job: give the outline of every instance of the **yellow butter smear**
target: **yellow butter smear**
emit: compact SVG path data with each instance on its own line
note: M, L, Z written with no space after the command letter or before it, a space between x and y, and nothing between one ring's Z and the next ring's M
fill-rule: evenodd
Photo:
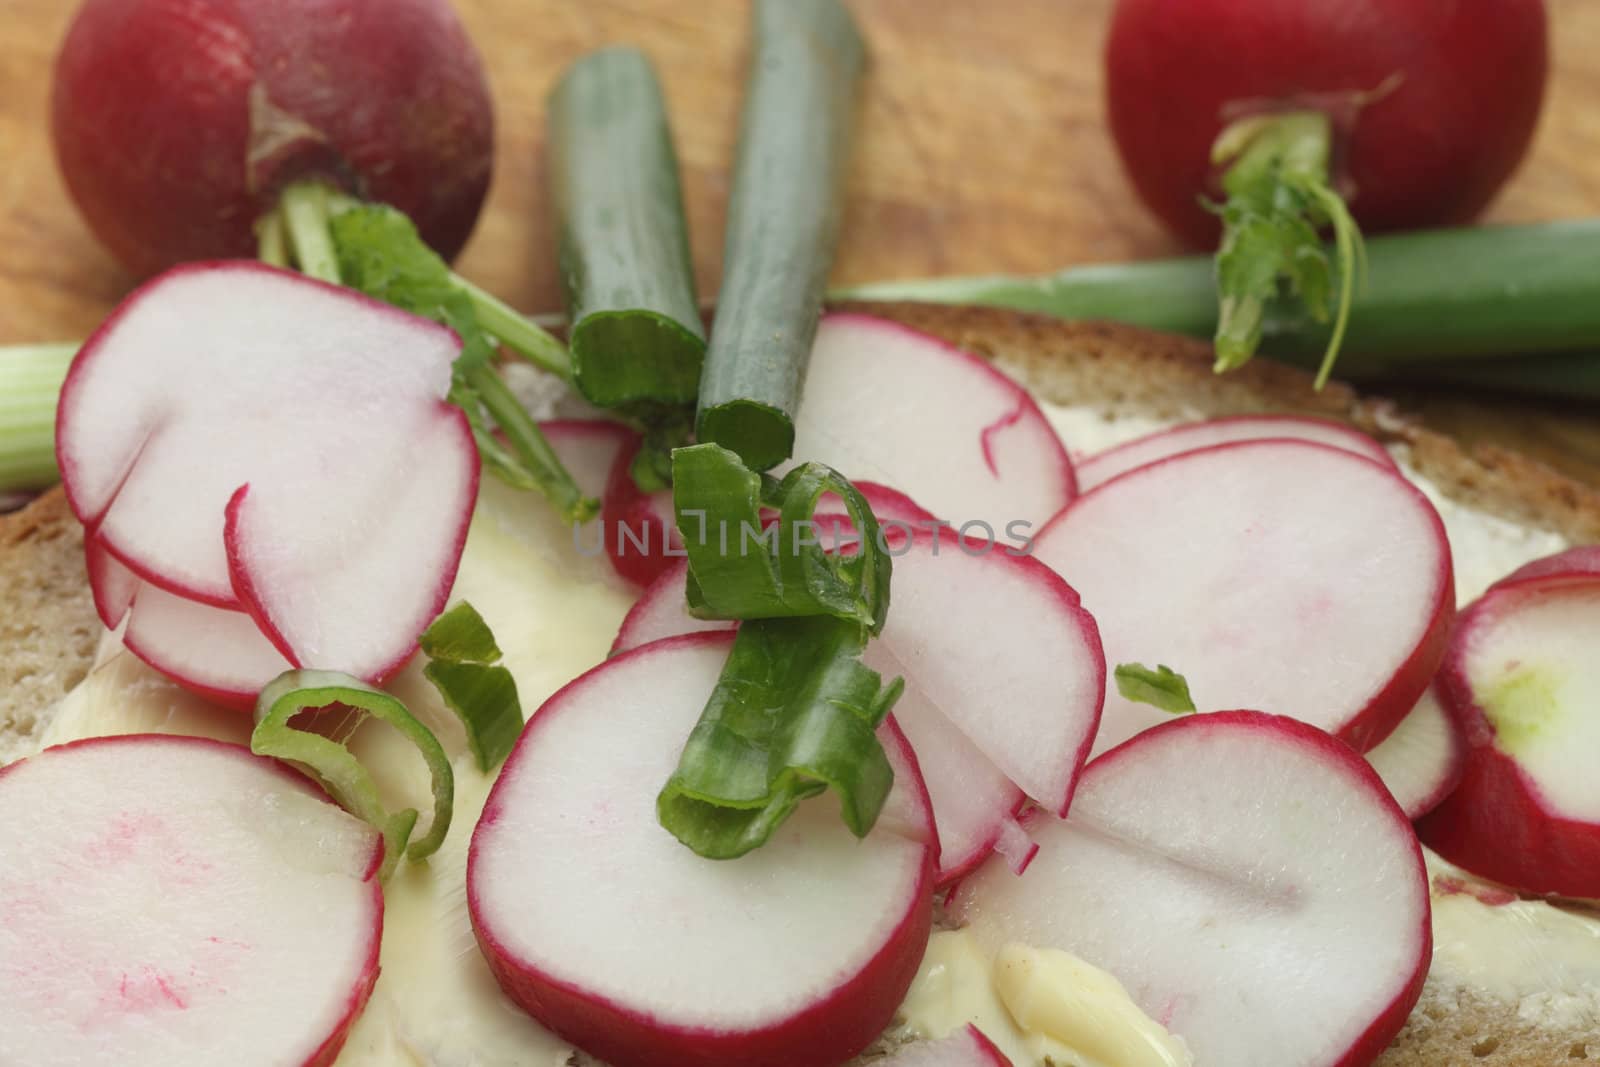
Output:
M1192 1060L1183 1042L1143 1013L1113 976L1067 952L1015 944L1004 946L992 962L967 931L943 931L933 934L923 963L899 1014L908 1036L936 1039L972 1023L1020 1067L1192 1067Z

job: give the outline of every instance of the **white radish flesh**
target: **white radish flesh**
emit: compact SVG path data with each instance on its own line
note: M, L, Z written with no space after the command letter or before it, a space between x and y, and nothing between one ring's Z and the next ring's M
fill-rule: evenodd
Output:
M1172 456L1220 444L1246 440L1293 439L1315 442L1342 449L1392 467L1394 461L1380 443L1366 434L1333 420L1299 416L1253 415L1220 418L1180 425L1142 437L1085 457L1075 464L1079 493L1085 493L1123 473Z
M882 1067L1012 1067L1011 1061L974 1025L969 1024L961 1030L937 1041L920 1041L907 1046L881 1061Z
M562 689L535 714L495 786L472 840L467 897L479 943L504 991L535 1018L616 1067L792 1064L800 1053L808 1064L841 1064L874 1040L891 1019L920 962L931 924L933 818L908 745L888 735L897 781L878 824L863 842L849 835L831 798L803 804L766 846L735 861L708 861L689 851L657 823L655 802L721 671L732 637L705 633L656 643L611 660Z
M1430 686L1416 706L1384 741L1365 755L1409 819L1416 820L1438 805L1459 782L1464 768L1466 747L1459 730L1440 702L1435 686Z
M604 494L611 472L619 455L634 445L638 435L625 424L603 420L560 419L541 422L539 427L560 460L584 494L597 499Z
M115 630L127 619L122 641L131 653L167 676L181 679L188 688L217 703L245 711L252 709L258 692L275 677L293 666L260 630L255 621L243 610L223 608L188 600L137 577L104 549L95 537L86 539L87 568L99 613L107 628Z
M382 842L371 828L338 808L293 771L237 746L191 738L132 734L56 747L0 771L0 990L0 1046L9 1061L43 1067L106 1063L138 1067L215 1061L224 1048L233 1064L330 1065L376 980L383 900L377 878Z
M1295 720L1246 711L1171 719L1088 766L1067 821L1032 820L1042 851L1021 878L992 863L962 884L952 908L991 953L1010 941L1067 950L1115 975L1144 1012L1188 1043L1196 1063L1248 1067L1353 1067L1370 1063L1399 1030L1421 990L1431 952L1428 882L1419 847L1408 822L1374 772L1345 745Z
M901 675L907 684L894 715L916 752L933 801L941 841L940 881L952 880L983 859L1006 834L1021 864L1027 852L1006 829L1025 796L1055 814L1064 814L1098 725L1106 674L1098 634L1072 589L1048 568L1005 547L923 534L894 550L891 608L883 634L869 645L865 661L886 677Z
M825 317L818 329L796 418L795 460L816 460L838 469L847 477L893 486L939 517L955 523L987 522L996 537L1021 540L1076 494L1071 461L1048 422L1028 392L980 358L897 323L860 314L836 314ZM965 532L976 537L982 530L975 526Z
M442 606L457 566L477 486L477 456L464 416L444 400L459 342L443 327L347 291L247 262L179 267L138 289L78 353L63 389L57 432L65 488L73 508L97 541L141 580L193 603L249 612L288 661L382 679L412 653L417 634ZM103 612L113 614L125 589L103 591ZM193 682L201 689L220 685L215 671Z
M1423 840L1448 860L1472 872L1526 892L1600 898L1600 782L1593 758L1600 749L1600 662L1600 548L1578 548L1529 565L1495 585L1461 617L1440 679L1441 694L1467 741L1466 766L1459 786L1418 826Z
M1072 584L1099 625L1108 663L1166 664L1185 676L1200 711L1242 707L1289 714L1338 735L1362 752L1382 741L1421 697L1442 657L1454 608L1450 551L1438 513L1421 493L1395 471L1349 452L1309 442L1270 440L1222 445L1173 457L1128 473L1077 500L1038 535L1034 553ZM1168 718L1166 713L1110 692L1094 751L1101 752Z

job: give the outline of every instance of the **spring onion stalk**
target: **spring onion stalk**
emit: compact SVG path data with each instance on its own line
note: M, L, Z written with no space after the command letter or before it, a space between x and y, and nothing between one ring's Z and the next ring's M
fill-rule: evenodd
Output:
M856 89L865 64L865 48L851 16L837 0L759 0L727 224L721 292L699 392L697 436L733 450L754 470L765 470L791 456L794 436L793 420L840 224L842 183L850 145Z
M334 212L327 227L345 283L373 297L450 326L462 341L462 353L455 363L451 399L467 413L485 466L503 480L516 487L541 491L567 522L585 521L598 511L598 501L585 497L539 429L501 377L493 362L496 335L478 317L482 302L462 287L443 261L421 239L412 223L400 212L382 205L361 205ZM493 433L496 426L503 432L504 444ZM521 319L530 331L538 329Z
M696 399L706 345L695 290L678 164L658 81L649 61L634 48L609 48L583 57L565 73L549 100L549 171L561 273L565 284L575 385L592 404L638 412L641 405L688 406Z
M380 877L386 881L403 855L418 862L438 850L449 830L453 811L454 785L452 765L435 736L396 698L349 675L331 671L297 670L283 673L266 686L258 697L250 746L254 753L295 763L317 780L337 803L381 832L386 846ZM379 719L398 729L417 749L430 770L434 809L425 835L410 841L419 813L409 808L390 813L384 805L371 775L345 744L319 733L293 726L293 720L305 711L342 706Z
M500 662L502 654L487 624L469 602L460 602L438 617L419 638L419 646L429 660L422 672L463 723L470 749L480 770L487 774L507 758L520 735L524 720L514 677Z
M899 678L885 687L880 676L859 661L868 638L859 624L827 617L749 621L741 626L722 674L706 708L686 744L676 770L658 797L658 820L683 843L704 857L730 860L762 845L802 800L831 788L840 798L844 823L859 838L869 833L893 785L893 773L875 731L902 690Z
M1404 370L1410 379L1425 379L1435 363L1458 363L1461 358L1504 357L1498 364L1511 368L1518 362L1506 354L1600 351L1600 301L1594 300L1594 280L1600 277L1600 218L1530 225L1457 228L1370 237L1366 242L1366 274L1351 303L1340 373L1389 374ZM1203 337L1213 336L1218 324L1212 264L1205 256L1180 259L1071 268L1052 275L952 278L859 286L832 293L836 299L917 301L998 306L1074 319L1105 319ZM1303 365L1321 358L1332 330L1292 305L1276 302L1267 307L1262 325L1262 352Z
M1197 711L1185 678L1164 664L1152 669L1140 663L1124 663L1116 666L1113 673L1118 692L1126 699L1152 706L1172 714L1191 713Z
M40 489L55 483L59 478L56 462L54 429L58 395L78 346L73 343L0 347L0 494Z

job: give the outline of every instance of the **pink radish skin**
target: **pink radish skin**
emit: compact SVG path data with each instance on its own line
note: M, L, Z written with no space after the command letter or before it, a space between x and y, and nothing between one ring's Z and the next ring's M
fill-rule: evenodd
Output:
M1465 770L1466 745L1460 730L1441 702L1435 686L1430 686L1416 706L1384 741L1367 753L1366 757L1409 818L1415 821L1439 805L1459 783Z
M1119 475L1159 460L1210 446L1244 440L1291 439L1317 442L1349 451L1393 468L1394 461L1380 443L1369 436L1335 420L1296 416L1261 416L1251 415L1219 418L1181 425L1136 439L1086 457L1075 464L1079 491L1085 493Z
M427 242L448 259L460 251L473 227L489 182L493 151L492 106L481 62L447 0L271 0L85 0L71 25L55 65L52 116L56 155L70 191L98 239L135 275L149 275L183 261L255 255L254 220L273 208L283 187L296 179L317 177L406 212Z
M1298 720L1252 712L1220 712L1168 720L1089 764L1068 820L1029 819L1042 849L1021 879L991 863L962 884L950 909L990 952L1011 941L1068 950L1115 975L1145 1012L1187 1043L1196 1063L1248 1067L1365 1067L1391 1042L1420 995L1432 950L1428 880L1420 848L1408 822L1375 772L1346 746Z
M605 549L617 575L639 586L648 586L663 574L682 553L683 543L676 525L671 489L648 493L641 491L633 479L631 468L642 441L635 434L631 445L618 454L611 469L602 501L602 529Z
M661 641L611 659L560 690L533 716L495 786L472 840L468 868L468 904L480 947L506 994L543 1024L615 1067L786 1067L843 1063L873 1041L891 1020L921 961L929 933L935 836L929 802L908 745L892 731L885 737L897 782L877 826L864 842L854 842L827 803L804 804L768 846L736 861L706 861L689 852L656 823L654 800L719 673L732 638L726 634L698 634ZM675 916L675 921L632 928L646 914ZM670 972L649 973L668 959Z
M881 1061L883 1067L1012 1067L1012 1062L974 1025L968 1024L963 1029L940 1040L914 1043Z
M173 628L178 599L229 614L186 613L193 620L232 618L246 610L289 664L336 668L379 682L410 657L417 634L442 607L456 571L477 491L478 459L463 413L443 400L459 342L444 328L345 290L252 263L181 267L139 288L84 346L66 377L57 429L57 450L68 498L98 553L117 560L168 607L160 636L133 613L130 647L181 682L236 705L271 678L240 666L265 662L256 654L206 664L177 632L205 633L204 621ZM112 618L127 588L100 596L102 614ZM111 572L104 560L91 562L91 575Z
M1441 695L1468 743L1465 770L1459 786L1417 826L1423 840L1453 864L1525 892L1589 898L1600 897L1600 789L1595 786L1592 757L1595 750L1593 648L1600 635L1600 549L1586 546L1531 563L1496 584L1462 614L1440 677ZM1494 697L1498 689L1509 707L1497 713Z
M818 329L796 422L795 459L822 461L852 479L894 486L930 512L959 526L970 521L988 521L998 538L1020 542L1076 495L1073 467L1065 449L1029 392L983 359L898 323L858 313L826 315Z
M1443 524L1428 499L1394 470L1346 451L1308 441L1270 440L1227 443L1179 455L1127 472L1074 502L1035 540L1035 555L1074 585L1099 626L1109 663L1166 664L1185 676L1201 711L1240 705L1283 710L1336 734L1361 752L1383 741L1421 697L1443 656L1454 612L1451 558ZM1102 752L1167 718L1166 713L1126 699L1109 692L1095 752Z
M0 1019L0 1045L33 1067L61 1067L110 1059L133 1066L202 1061L224 1046L248 1050L249 1061L330 1067L377 979L383 915L381 838L371 828L340 810L303 777L240 746L191 737L127 735L72 742L0 769L0 844L8 860L0 885L0 988L10 1009Z

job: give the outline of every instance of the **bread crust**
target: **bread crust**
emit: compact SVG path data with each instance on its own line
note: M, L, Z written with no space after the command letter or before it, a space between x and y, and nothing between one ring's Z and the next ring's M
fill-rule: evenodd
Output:
M1457 501L1526 526L1555 531L1575 543L1600 541L1600 492L1509 450L1483 446L1467 450L1378 398L1365 398L1338 382L1319 393L1310 390L1310 376L1297 369L1259 359L1224 377L1211 373L1209 346L1190 339L1108 322L1067 322L998 309L898 304L850 304L850 309L893 318L998 362L1042 398L1058 403L1095 405L1107 412L1179 419L1273 411L1338 418L1408 452L1409 464ZM11 516L0 516L0 743L0 765L32 744L53 704L88 673L100 631L84 573L82 532L58 488ZM1399 1037L1377 1062L1377 1067L1547 1067L1600 1060L1600 1039L1591 1030L1555 1028L1519 1014L1518 1006L1431 974L1421 1000Z

